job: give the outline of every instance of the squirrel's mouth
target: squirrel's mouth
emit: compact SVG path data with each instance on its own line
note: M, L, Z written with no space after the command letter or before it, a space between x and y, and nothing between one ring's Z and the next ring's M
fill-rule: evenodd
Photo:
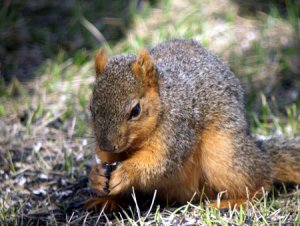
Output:
M129 148L130 150L131 144L130 140L126 139L124 141L117 145L113 145L105 143L103 144L99 142L98 144L100 149L100 150L111 153L115 153L116 154L124 152L128 150Z
M128 151L130 149L131 149L133 142L134 138L129 136L124 136L120 141L118 146L117 147L113 152L114 153L122 153Z
M140 145L138 137L131 135L126 134L124 135L118 139L111 142L110 142L106 139L102 137L96 137L96 143L99 149L104 152L118 154L125 152L130 153L134 152L139 149Z
M130 148L130 144L127 144L126 146L119 148L112 152L115 153L121 153L126 151Z

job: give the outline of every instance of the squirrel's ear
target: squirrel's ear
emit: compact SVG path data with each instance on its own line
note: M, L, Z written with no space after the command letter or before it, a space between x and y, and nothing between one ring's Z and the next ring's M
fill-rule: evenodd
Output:
M107 63L107 57L103 49L101 48L100 48L97 53L95 60L95 65L96 77L98 77L103 71Z
M158 78L156 72L155 64L154 61L149 52L147 49L141 49L139 53L136 60L133 65L133 71L136 79L141 80L145 85L153 87L153 86L157 86L158 82Z

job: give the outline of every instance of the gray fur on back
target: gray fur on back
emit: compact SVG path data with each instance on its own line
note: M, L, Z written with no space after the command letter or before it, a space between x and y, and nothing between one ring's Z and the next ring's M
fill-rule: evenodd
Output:
M240 130L244 134L248 128L244 119L243 96L243 91L239 81L230 70L228 66L211 53L205 49L196 42L191 40L182 40L178 39L162 43L149 50L155 61L159 77L159 81L161 102L165 118L163 127L165 132L166 139L171 147L182 154L175 157L183 159L174 159L177 163L182 161L188 155L191 150L191 144L197 142L200 130L218 117L224 122L223 127L230 129ZM221 119L221 114L227 118ZM226 123L229 119L231 123Z

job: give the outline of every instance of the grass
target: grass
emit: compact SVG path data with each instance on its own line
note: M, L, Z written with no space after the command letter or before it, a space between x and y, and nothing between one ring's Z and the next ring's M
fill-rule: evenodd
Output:
M194 38L228 62L236 75L240 77L246 89L246 100L247 114L252 132L260 136L282 135L288 137L300 134L300 76L299 31L299 1L270 1L246 5L238 1L223 0L219 2L204 0L200 2L195 0L181 1L164 0L152 5L146 2L140 11L134 7L137 1L111 2L106 10L113 15L102 14L104 1L79 2L72 5L65 4L68 14L59 18L68 18L66 37L56 21L53 25L41 29L39 25L39 14L53 15L53 5L44 6L31 18L32 26L26 20L22 22L17 15L27 3L23 1L16 1L11 5L0 10L0 34L10 34L10 28L18 29L23 26L30 31L30 42L39 47L43 59L28 76L35 76L35 81L19 82L14 58L16 49L11 50L9 45L24 47L24 43L19 40L5 44L8 66L2 73L17 76L8 84L6 79L0 77L0 219L1 225L27 225L47 222L51 225L92 223L130 225L157 224L164 225L174 224L237 225L273 225L300 224L300 200L298 188L273 187L271 191L243 209L234 208L226 211L205 207L203 202L190 203L180 207L163 207L155 203L145 210L139 207L141 201L136 199L136 205L120 214L111 215L88 212L79 204L91 195L86 181L93 159L93 148L94 141L89 122L89 100L94 79L93 56L101 41L112 55L125 52L135 52L144 46L153 45L169 38ZM80 43L70 50L59 44L66 40L76 43L71 37L80 38ZM92 26L88 27L81 18L86 19ZM99 40L99 30L106 40ZM60 42L56 42L52 34L56 34ZM1 40L6 40L4 36L0 36ZM46 39L50 33L50 40Z
M115 215L116 222L121 225L127 224L132 225L157 224L164 225L233 225L266 225L270 224L285 225L289 223L294 223L296 226L299 221L299 213L292 213L293 209L298 207L293 205L294 200L300 194L295 194L293 198L293 194L289 194L283 198L270 198L266 192L265 195L258 200L247 205L246 208L234 208L227 210L217 210L219 209L205 207L202 202L199 204L193 204L190 202L186 205L176 208L169 208L165 209L158 206L151 211L151 214L146 214L150 211L138 214L137 211L140 211L137 205L135 213L128 211L121 215ZM111 222L107 219L107 225ZM275 192L274 189L270 192Z

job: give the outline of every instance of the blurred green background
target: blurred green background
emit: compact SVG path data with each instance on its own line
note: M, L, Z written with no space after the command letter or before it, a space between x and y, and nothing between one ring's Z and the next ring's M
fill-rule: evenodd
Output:
M253 131L260 125L271 124L272 131L279 132L278 128L273 128L274 120L270 122L274 113L277 117L287 119L290 114L299 119L300 91L300 59L299 30L300 0L279 0L251 1L227 0L218 1L200 0L177 1L167 0L156 1L138 0L91 1L68 0L64 1L2 0L0 11L0 95L3 105L0 105L0 116L6 117L12 111L21 116L34 104L48 106L49 99L35 101L33 96L40 96L40 92L57 96L54 100L67 93L66 102L70 93L76 96L77 103L72 105L69 117L73 117L79 108L87 114L90 86L93 78L93 70L91 64L96 50L102 45L110 55L126 52L135 52L139 49L172 38L193 38L228 62L234 72L240 77L247 92L246 106ZM76 88L71 85L73 80L88 78ZM269 130L262 129L261 133L268 134ZM21 100L21 107L16 103ZM286 110L290 107L294 110Z
M1 118L12 117L16 120L25 121L27 126L49 114L63 110L61 121L84 115L77 123L79 135L87 129L89 95L93 78L92 60L97 49L103 46L109 55L127 52L134 52L145 46L150 46L170 38L193 38L225 60L242 82L246 91L246 106L252 130L264 135L275 133L292 135L298 131L300 96L300 51L299 30L300 0L279 0L251 1L229 0L216 1L202 0L175 1L169 0L154 1L140 0L89 1L69 0L64 1L2 0L0 11L0 95L1 100L0 111ZM285 126L287 122L291 122L293 126Z
M300 5L298 0L233 1L186 1L182 3L170 0L154 1L141 0L87 1L68 0L62 1L2 0L0 11L0 55L1 95L7 94L7 87L10 82L16 79L25 83L42 74L48 61L72 59L74 64L80 65L90 61L95 50L100 46L107 43L108 51L113 54L125 51L135 51L145 45L153 45L160 41L176 37L195 38L229 62L234 72L245 81L251 103L256 97L257 91L261 91L269 97L273 95L287 103L297 101L295 90L299 90L299 17Z

